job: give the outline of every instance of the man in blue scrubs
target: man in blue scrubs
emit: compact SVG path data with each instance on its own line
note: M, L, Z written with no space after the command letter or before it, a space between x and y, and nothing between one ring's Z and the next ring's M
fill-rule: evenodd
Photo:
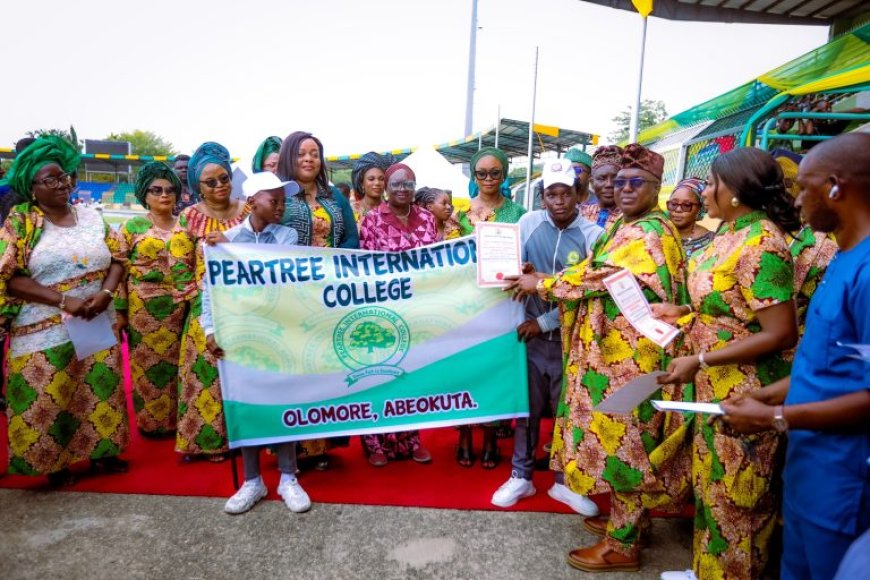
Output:
M721 404L726 413L722 419L739 431L747 433L773 429L789 433L784 480L784 550L781 571L781 579L831 579L850 544L870 526L870 361L849 345L870 345L870 134L850 133L813 147L801 164L797 179L801 191L796 202L813 230L835 233L839 249L810 303L805 334L794 359L792 376L746 397L732 399Z

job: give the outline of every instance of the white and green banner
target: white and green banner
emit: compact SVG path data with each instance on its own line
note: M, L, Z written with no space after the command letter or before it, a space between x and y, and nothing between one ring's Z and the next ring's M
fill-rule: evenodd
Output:
M516 328L523 319L523 308L500 289L480 289L476 283L476 250L473 238L463 238L399 253L393 253L251 244L222 244L206 249L206 266L216 338L226 355L219 365L230 446L235 447L318 437L402 431L528 416L526 346L517 339Z

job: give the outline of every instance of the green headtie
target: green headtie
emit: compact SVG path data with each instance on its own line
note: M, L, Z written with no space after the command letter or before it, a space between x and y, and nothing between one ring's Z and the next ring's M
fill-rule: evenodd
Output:
M145 208L148 209L145 199L149 188L154 180L161 178L170 181L175 188L178 196L182 189L182 185L179 178L171 168L165 163L152 161L142 165L138 172L135 183L135 195L140 204Z
M592 168L592 156L585 152L581 150L576 148L572 148L567 151L564 157L572 162L580 163L587 166L588 168Z
M12 189L32 201L32 185L35 176L41 168L50 163L57 163L65 173L75 172L80 162L80 154L73 145L61 137L46 135L37 139L17 155L7 175L7 181Z
M477 151L472 157L470 161L470 168L473 173L476 169L476 165L480 159L486 156L493 156L499 161L502 166L503 174L506 178L509 171L509 162L507 157L503 151L494 147L484 147Z
M255 174L263 171L263 165L266 159L270 154L279 152L281 147L282 141L278 136L270 136L260 144L252 160L252 169Z

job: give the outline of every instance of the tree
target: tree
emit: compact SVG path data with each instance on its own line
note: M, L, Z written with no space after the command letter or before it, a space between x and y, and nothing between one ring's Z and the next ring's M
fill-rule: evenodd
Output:
M366 321L358 325L350 335L351 346L355 348L366 348L368 353L371 354L375 348L388 348L395 344L396 340L394 333L387 328L381 326L374 322Z
M132 154L148 156L162 155L171 156L177 153L172 144L161 137L150 131L136 130L130 132L112 133L105 138L106 140L131 142Z
M640 108L640 112L638 120L638 133L661 122L668 118L668 115L665 104L661 101L655 100L642 100ZM626 141L629 139L632 108L630 105L625 111L612 118L612 122L616 125L616 129L610 136L611 142L618 143Z
M74 126L71 125L69 131L61 129L40 129L29 131L25 134L30 137L35 138L45 135L61 137L76 146L79 151L82 151L83 147L83 142L78 139Z

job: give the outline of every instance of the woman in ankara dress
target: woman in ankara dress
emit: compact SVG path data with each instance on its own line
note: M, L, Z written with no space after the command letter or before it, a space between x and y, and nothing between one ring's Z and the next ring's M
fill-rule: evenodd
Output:
M322 143L318 138L304 131L296 131L286 137L280 150L277 174L280 179L296 181L300 187L300 192L287 198L284 216L281 223L296 230L299 236L298 244L308 246L359 249L359 232L350 203L336 188L330 188ZM327 452L330 446L346 444L347 438L315 439L301 442L297 459L312 458L315 463L315 469L324 470L328 468L329 462Z
M117 456L128 446L129 434L118 344L79 359L62 318L67 316L91 319L105 312L114 319L113 296L123 278L126 256L121 237L107 225L96 210L68 203L72 188L71 174L77 170L80 155L74 146L60 137L41 136L18 154L9 171L8 183L27 200L11 210L0 233L0 315L12 324L7 366L9 473L25 475L47 475L52 486L72 484L75 479L68 466L89 458L93 467L109 472L126 472L128 464Z
M258 147L252 160L252 172L257 173L268 171L273 173L277 172L279 154L282 142L279 136L270 136L263 141Z
M786 233L800 228L799 215L785 187L781 170L768 152L753 148L739 148L715 159L704 195L709 216L723 220L711 244L689 261L688 282L691 306L658 305L657 310L666 321L695 312L686 330L695 354L675 359L659 382L695 383L697 402L717 403L733 396L749 394L790 374L790 365L784 353L799 340L794 299L794 271ZM779 501L774 491L783 435L772 430L745 437L731 430L723 421L710 422L701 417L695 421L692 474L695 498L695 526L693 548L694 573L700 578L760 578L767 562L769 540L776 523Z
M839 249L832 234L814 231L808 225L804 225L790 242L789 248L794 264L795 286L795 304L798 317L799 333L802 338L805 329L806 317L810 300L821 281L828 266ZM770 153L782 170L785 185L792 198L796 198L800 189L796 181L798 168L802 159L802 155L781 149L776 149Z
M507 157L501 150L493 147L483 147L471 158L470 165L474 178L470 186L472 199L470 207L467 211L457 210L444 227L444 239L452 239L473 234L477 222L517 223L526 212L525 208L513 202L510 198L510 189L507 183L509 164ZM497 444L497 431L499 423L483 425L483 441L481 465L484 469L494 469L500 460ZM457 450L457 462L464 467L470 467L474 461L472 433L472 425L459 426L459 440Z
M354 198L351 203L356 221L360 223L368 212L377 208L384 202L385 182L384 172L394 163L392 155L382 156L372 151L362 156L354 164L352 172L352 180Z
M413 204L416 184L416 179L411 167L398 163L389 167L384 173L390 195L389 200L368 213L360 224L360 245L362 249L398 252L435 243L437 236L435 218L430 212ZM431 462L431 455L421 444L418 430L396 433L362 435L363 445L372 466L381 467L387 464L388 460L410 457L419 464Z
M203 281L205 270L203 246L210 238L216 241L222 239L222 232L241 223L250 212L250 207L242 201L231 198L231 159L228 150L218 143L206 142L199 147L191 158L188 167L189 189L199 195L202 201L185 209L181 214L170 241L170 270L176 286L176 301L189 303L187 316L184 324L179 363L178 421L177 425L176 450L188 460L196 456L204 456L213 462L225 459L228 447L222 397L216 359L206 346L206 339L200 322Z
M715 234L697 223L700 218L705 214L703 203L702 193L706 186L706 182L698 178L687 178L680 181L673 190L666 205L671 220L678 229L687 259L707 246L713 238Z
M135 195L140 204L148 211L146 215L130 218L120 229L129 258L128 275L115 300L119 326L127 334L133 390L132 396L138 430L145 436L160 436L175 432L178 407L178 369L182 329L184 324L187 302L176 302L173 297L175 288L170 265L169 242L177 221L173 211L182 184L174 171L163 162L149 162L140 167L135 184Z
M564 482L573 492L584 496L609 492L611 500L611 516L585 518L584 528L604 538L595 545L570 552L568 564L585 571L636 570L639 566L639 552L650 527L646 503L672 501L663 490L681 486L688 491L688 480L678 477L674 486L662 481L669 475L680 475L680 470L661 472L651 453L683 424L681 415L656 412L648 399L628 415L612 415L593 411L594 407L628 382L647 373L664 370L677 351L679 338L662 348L631 326L605 287L604 278L627 269L633 275L649 303L684 303L686 299L684 280L685 260L676 227L657 206L664 161L660 155L634 143L624 148L614 186L622 217L594 244L590 258L555 275L526 274L516 283L522 293L537 293L542 299L559 303L565 362L564 390L556 415L552 450L551 469L564 473ZM671 399L680 396L671 386L652 397Z

